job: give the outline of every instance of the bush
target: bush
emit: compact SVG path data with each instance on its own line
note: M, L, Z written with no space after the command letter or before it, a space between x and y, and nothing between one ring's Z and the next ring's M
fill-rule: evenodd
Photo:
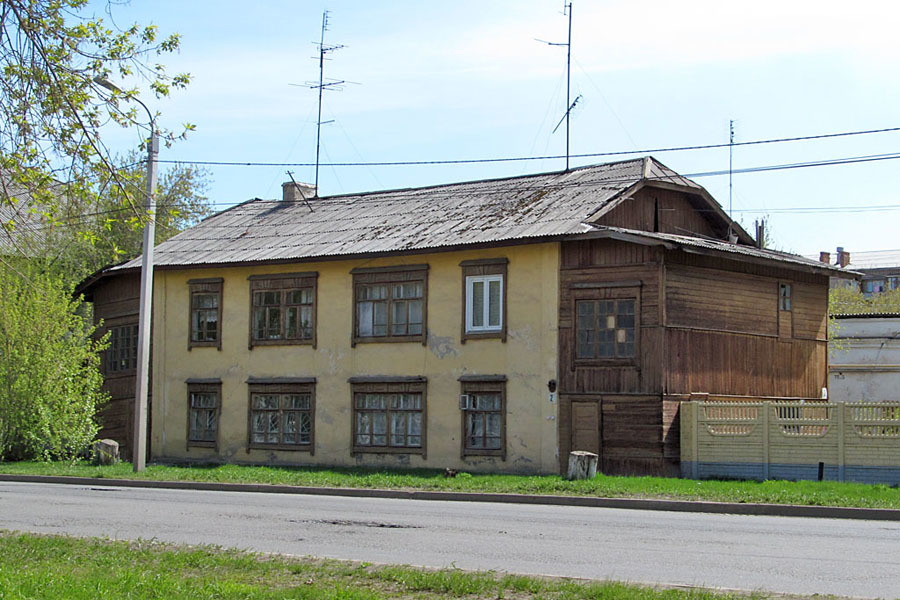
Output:
M90 444L99 429L95 419L97 410L106 399L101 390L103 379L99 369L99 352L105 349L105 339L99 342L92 339L94 329L79 312L81 301L73 299L61 277L44 273L34 264L24 262L10 263L4 260L0 265L0 460L49 459L73 459Z

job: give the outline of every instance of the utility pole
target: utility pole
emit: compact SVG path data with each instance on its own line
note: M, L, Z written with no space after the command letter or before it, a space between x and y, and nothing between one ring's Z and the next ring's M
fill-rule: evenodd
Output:
M141 266L141 280L137 364L137 376L134 423L133 466L134 472L144 471L146 464L146 452L149 387L153 281L153 257L155 238L155 228L156 208L155 195L157 180L159 142L154 118L150 117L151 134L148 145L146 193L145 199L146 219L143 235L143 250Z
M155 239L155 229L156 207L155 196L157 177L159 142L154 115L143 101L136 97L126 94L114 84L103 78L97 77L94 82L115 94L120 94L129 100L133 100L142 106L146 112L149 120L150 136L147 142L147 172L144 205L146 214L143 235L143 250L142 254L136 380L136 390L133 427L133 472L144 471L146 464L146 448L149 386L153 280L153 254Z

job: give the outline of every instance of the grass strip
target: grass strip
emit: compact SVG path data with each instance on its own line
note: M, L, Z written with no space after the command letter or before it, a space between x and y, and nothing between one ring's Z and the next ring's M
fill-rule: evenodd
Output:
M150 541L129 542L0 532L0 598L21 599L29 598L79 600L94 600L98 598L159 599L258 599L293 598L313 600L353 600L445 598L492 599L544 598L553 600L618 599L714 600L732 598L763 598L759 595L750 596L719 593L702 589L662 589L616 583L506 575L489 572L468 572L456 569L429 570L402 566L384 566L329 560L283 558L212 547L181 547Z
M415 490L585 496L592 497L669 499L719 502L874 508L900 508L900 489L886 485L835 482L789 481L701 481L675 478L598 476L592 480L568 481L557 475L534 476L460 473L455 477L445 477L442 470L386 470L380 469L226 465L149 465L142 473L134 473L129 463L101 467L83 463L45 462L0 462L0 473L172 481L186 481L402 490Z

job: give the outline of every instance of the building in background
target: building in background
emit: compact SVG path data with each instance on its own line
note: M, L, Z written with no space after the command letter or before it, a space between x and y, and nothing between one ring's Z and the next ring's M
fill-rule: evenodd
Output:
M857 281L845 278L835 278L832 282L832 286L856 286L867 297L887 291L900 290L900 249L856 252L852 254L841 247L837 247L833 263L831 254L827 252L820 252L819 260L824 263L834 264L841 268L858 272L862 274L861 280Z
M900 402L900 313L888 314L835 315L836 326L832 341L831 359L829 367L830 400L840 402Z

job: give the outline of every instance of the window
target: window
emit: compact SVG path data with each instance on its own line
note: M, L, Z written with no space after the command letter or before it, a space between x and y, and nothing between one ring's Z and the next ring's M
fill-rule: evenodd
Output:
M461 385L460 408L462 415L462 456L473 455L497 455L505 459L506 454L505 433L505 416L506 412L505 397L506 377L501 375L477 376L469 375L460 378Z
M188 380L188 429L187 446L212 447L217 447L221 392L221 382L217 380Z
M791 310L792 288L790 284L781 283L779 286L779 310L789 311Z
M886 290L900 290L900 276L888 276L886 279Z
M461 340L484 338L501 338L504 342L506 338L506 284L508 260L504 258L497 259L484 259L464 261L460 263L463 274L463 323Z
M354 285L354 317L353 344L363 341L417 341L426 342L427 265L412 265L400 267L356 269L352 270Z
M256 276L250 276L251 304L250 347L258 345L310 344L315 345L316 293L317 272Z
M351 379L353 391L353 452L382 452L425 453L425 379L418 377L391 379L361 377Z
M188 281L190 289L190 329L189 348L207 346L214 346L221 350L221 337L222 291L223 281L220 277L209 279L197 279Z
M636 357L636 299L619 299L577 300L575 304L576 320L576 359L630 359Z
M863 293L867 294L878 293L884 292L886 288L884 279L871 279L862 281Z
M133 324L109 327L109 345L106 352L106 374L112 374L122 373L136 369L138 340L138 324Z
M300 450L312 452L314 447L314 431L315 379L310 378L302 379L273 379L269 380L249 379L249 448Z

